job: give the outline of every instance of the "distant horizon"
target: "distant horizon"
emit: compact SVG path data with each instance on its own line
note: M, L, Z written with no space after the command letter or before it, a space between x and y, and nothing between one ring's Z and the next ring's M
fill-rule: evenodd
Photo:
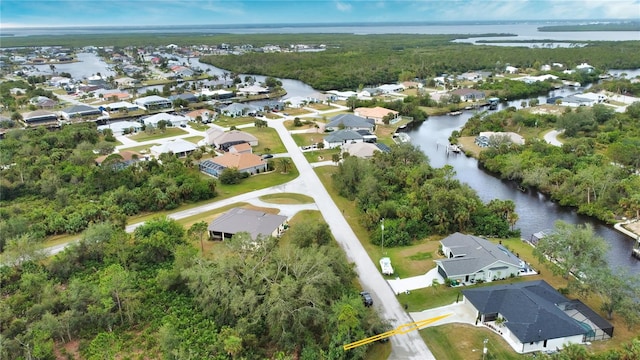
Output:
M640 19L615 19L596 18L592 19L533 19L511 20L442 20L408 21L363 21L317 22L299 23L293 22L289 23L285 22L281 23L240 23L218 24L185 24L151 25L118 25L118 29L148 29L168 27L173 28L218 28L222 29L238 27L244 28L277 27L302 27L329 26L333 27L338 26L401 26L424 25L471 25L510 24L508 23L519 24L529 23L542 24L564 23L581 24L612 23L640 23ZM36 26L8 26L0 25L0 29L25 29L23 30L35 29L109 29L117 25L58 25Z
M0 5L0 29L51 28L154 26L234 26L298 24L332 25L348 23L375 24L392 22L401 23L443 23L461 21L596 21L603 19L614 21L640 20L640 0L125 0L1 0Z

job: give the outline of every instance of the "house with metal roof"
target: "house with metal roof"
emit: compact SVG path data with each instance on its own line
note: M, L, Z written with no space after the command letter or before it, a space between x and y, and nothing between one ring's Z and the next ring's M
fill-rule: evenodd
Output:
M233 103L221 109L220 109L222 114L228 116L235 117L239 117L247 115L252 116L258 113L259 109L252 105L241 103Z
M119 136L124 134L131 133L131 134L136 133L141 130L142 124L138 122L134 121L118 121L116 122L110 122L105 125L99 125L97 128L98 131L102 131L106 129L110 129L114 136Z
M156 127L160 121L164 121L172 126L176 126L185 125L188 123L189 119L183 116L174 115L166 113L160 113L144 118L143 121L145 125L150 125Z
M451 91L451 94L456 95L458 95L462 101L474 101L483 100L485 97L485 93L482 91L477 90L469 88L462 88Z
M55 113L43 110L36 110L31 112L23 114L23 121L28 125L37 125L51 123L58 123L58 117Z
M482 238L457 232L440 241L446 259L435 260L440 275L445 279L449 279L454 282L464 283L487 282L504 279L518 275L521 269L525 269L525 263L504 247Z
M74 105L64 109L59 112L59 113L63 119L70 120L73 118L81 118L87 116L102 115L102 112L97 108L91 106L85 105Z
M390 148L383 144L364 142L358 142L354 143L350 143L346 144L342 147L342 153L349 153L350 156L355 156L361 158L367 159L373 157L376 152L389 152Z
M261 211L241 208L233 208L212 221L208 228L210 239L220 240L229 239L234 235L241 232L247 232L254 240L261 236L272 236L277 237L284 231L287 225L287 217L282 215L277 215L266 213Z
M608 339L613 335L613 326L578 300L569 300L543 280L533 281L461 290L464 296L463 304L478 315L478 321L499 334L519 353L560 349L569 344L580 344L591 340Z
M173 140L168 141L160 145L153 146L149 149L153 155L157 157L164 153L172 153L179 157L183 157L196 150L197 148L194 144L182 139L178 138Z
M375 120L371 119L367 119L353 114L339 114L330 119L330 122L326 124L325 129L330 130L337 130L341 129L354 130L367 130L373 133L375 126Z
M325 136L323 140L325 149L330 149L342 146L348 144L353 144L364 141L364 137L356 131L350 130L345 129L332 132Z
M171 101L165 98L155 95L139 98L134 101L135 104L145 109L150 110L154 110L171 109L172 105Z

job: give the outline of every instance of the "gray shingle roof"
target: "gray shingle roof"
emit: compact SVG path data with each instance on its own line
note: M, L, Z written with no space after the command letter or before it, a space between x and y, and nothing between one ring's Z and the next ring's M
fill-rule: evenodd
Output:
M454 276L470 274L474 273L487 266L499 262L503 262L518 267L521 261L503 247L492 243L479 237L464 234L457 232L440 241L444 247L450 248L454 257L437 261L445 271L448 276Z
M325 136L324 140L330 143L342 142L352 140L362 140L364 137L357 132L352 130L339 130L329 134L329 135Z
M222 232L229 234L235 234L241 232L248 232L254 240L260 235L264 235L269 236L281 225L287 220L287 216L269 214L261 211L239 208L234 208L223 214L219 217L212 221L208 228L209 231Z
M500 313L506 320L505 326L523 343L552 339L584 334L589 331L579 325L578 322L563 312L556 304L563 304L570 301L543 280L534 281L465 290L461 291L464 295L480 313L487 314Z
M366 128L373 129L374 127L373 123L367 119L351 114L341 114L333 117L330 122L325 126L328 128L336 128L342 125L346 128Z

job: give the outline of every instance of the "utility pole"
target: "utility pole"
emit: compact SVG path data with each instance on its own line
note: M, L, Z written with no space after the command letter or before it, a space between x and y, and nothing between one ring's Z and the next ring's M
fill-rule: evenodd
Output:
M384 218L382 218L381 221L381 250L384 255Z
M488 340L486 337L483 342L484 346L483 344L483 360L485 360L487 352L487 346Z

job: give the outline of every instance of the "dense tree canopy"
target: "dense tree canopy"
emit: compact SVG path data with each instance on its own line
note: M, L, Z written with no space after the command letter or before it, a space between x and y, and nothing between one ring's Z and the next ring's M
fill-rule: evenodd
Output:
M165 156L162 163L155 160L142 161L127 167L117 155L107 158L100 167L95 164L96 153L105 148L105 142L100 140L95 124L83 123L63 126L59 131L52 131L42 128L10 131L0 143L0 164L4 165L0 171L0 251L7 240L27 232L41 238L47 235L80 232L90 224L109 220L118 224L124 224L126 217L144 211L155 211L174 208L186 201L197 201L215 197L216 180L203 178L197 170L190 168L173 156Z
M334 185L341 195L355 201L362 214L361 221L372 234L371 238L373 242L381 241L379 219L385 218L385 244L390 246L405 245L431 234L447 234L457 231L504 237L512 236L508 213L514 211L508 206L486 206L470 187L453 178L453 170L449 166L439 169L430 168L425 155L417 148L408 144L393 147L390 153L377 152L371 160L363 160L356 157L348 157L338 166L338 170L333 177Z

